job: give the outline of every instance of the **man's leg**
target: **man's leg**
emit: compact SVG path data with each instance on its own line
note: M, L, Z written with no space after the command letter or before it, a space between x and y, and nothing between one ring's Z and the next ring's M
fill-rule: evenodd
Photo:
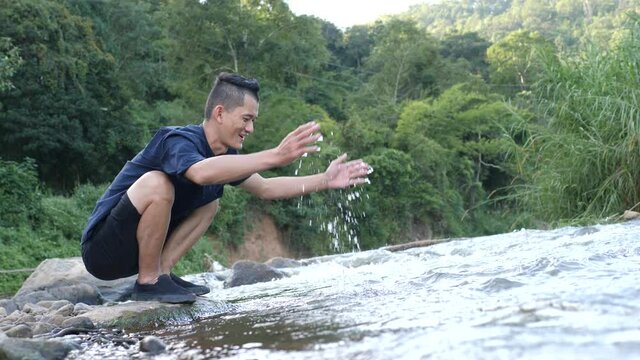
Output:
M173 267L193 246L202 236L212 222L218 210L220 200L216 200L197 209L176 227L172 232L164 245L161 256L160 269L161 274L169 274Z
M128 189L127 194L131 202L141 216L137 230L137 238L139 250L139 263L138 284L152 284L157 281L160 273L161 256L167 233L171 215L171 210L174 199L174 187L167 175L159 171L152 171L143 175Z

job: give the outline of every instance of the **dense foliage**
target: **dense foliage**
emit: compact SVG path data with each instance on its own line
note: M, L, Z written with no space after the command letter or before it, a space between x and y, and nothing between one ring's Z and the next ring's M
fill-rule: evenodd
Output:
M341 30L325 20L293 14L283 0L144 0L116 1L48 0L0 0L0 269L31 267L50 256L77 256L80 233L97 197L127 159L131 158L159 126L202 122L202 108L214 76L221 71L232 71L259 78L262 84L260 118L243 151L251 152L275 146L293 127L313 119L321 123L324 136L321 152L286 167L265 172L265 176L319 173L340 153L363 158L372 165L371 184L359 188L325 192L290 200L261 202L238 189L227 187L220 211L207 236L217 241L216 251L204 240L179 264L179 272L200 271L204 252L220 258L225 247L239 245L256 212L269 212L285 235L289 246L303 256L376 247L430 237L469 236L507 231L513 228L611 216L640 203L638 155L638 38L636 13L640 8L640 0L454 0L413 7L408 13ZM10 274L3 291L13 290L24 274Z

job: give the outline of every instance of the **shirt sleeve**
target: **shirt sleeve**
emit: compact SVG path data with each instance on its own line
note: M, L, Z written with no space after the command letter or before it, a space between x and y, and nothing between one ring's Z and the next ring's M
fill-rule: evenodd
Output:
M162 171L170 175L182 175L194 164L206 158L198 151L197 147L191 140L179 135L171 135L164 139L161 163Z

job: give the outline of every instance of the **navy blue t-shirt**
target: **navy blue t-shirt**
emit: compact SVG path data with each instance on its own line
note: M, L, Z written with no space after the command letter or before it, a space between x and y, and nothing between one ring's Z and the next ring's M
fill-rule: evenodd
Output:
M117 204L132 184L145 173L154 170L162 171L170 177L175 189L175 198L171 213L171 221L173 225L186 217L194 210L210 202L222 197L224 184L218 184L201 186L190 181L184 175L190 166L204 159L215 156L207 142L203 128L198 125L189 125L182 127L163 127L154 136L144 149L137 154L133 159L127 162L99 200L83 232L81 243L85 242L97 224L106 217ZM234 155L238 152L230 148L225 155ZM244 179L229 184L234 186L239 185Z

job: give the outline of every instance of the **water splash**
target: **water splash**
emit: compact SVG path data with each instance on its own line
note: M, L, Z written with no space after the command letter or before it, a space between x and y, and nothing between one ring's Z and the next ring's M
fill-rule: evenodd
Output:
M312 228L315 226L321 231L325 232L329 235L332 251L338 253L350 251L355 252L361 251L358 237L359 229L359 221L366 217L365 211L361 210L364 198L369 199L369 194L363 196L360 188L352 187L353 188L332 191L328 196L328 200L320 208L313 204L310 196L300 196L297 203L297 208L300 209L306 207L316 206L316 207L315 218L309 219L308 226ZM295 177L299 175L304 159L308 154L304 154L300 159L297 167L294 172ZM324 170L318 162L312 162L308 168L316 167L313 171L315 174ZM373 168L369 166L367 175L373 173ZM320 136L317 142L323 141L323 136ZM366 179L366 183L370 183L369 179Z

